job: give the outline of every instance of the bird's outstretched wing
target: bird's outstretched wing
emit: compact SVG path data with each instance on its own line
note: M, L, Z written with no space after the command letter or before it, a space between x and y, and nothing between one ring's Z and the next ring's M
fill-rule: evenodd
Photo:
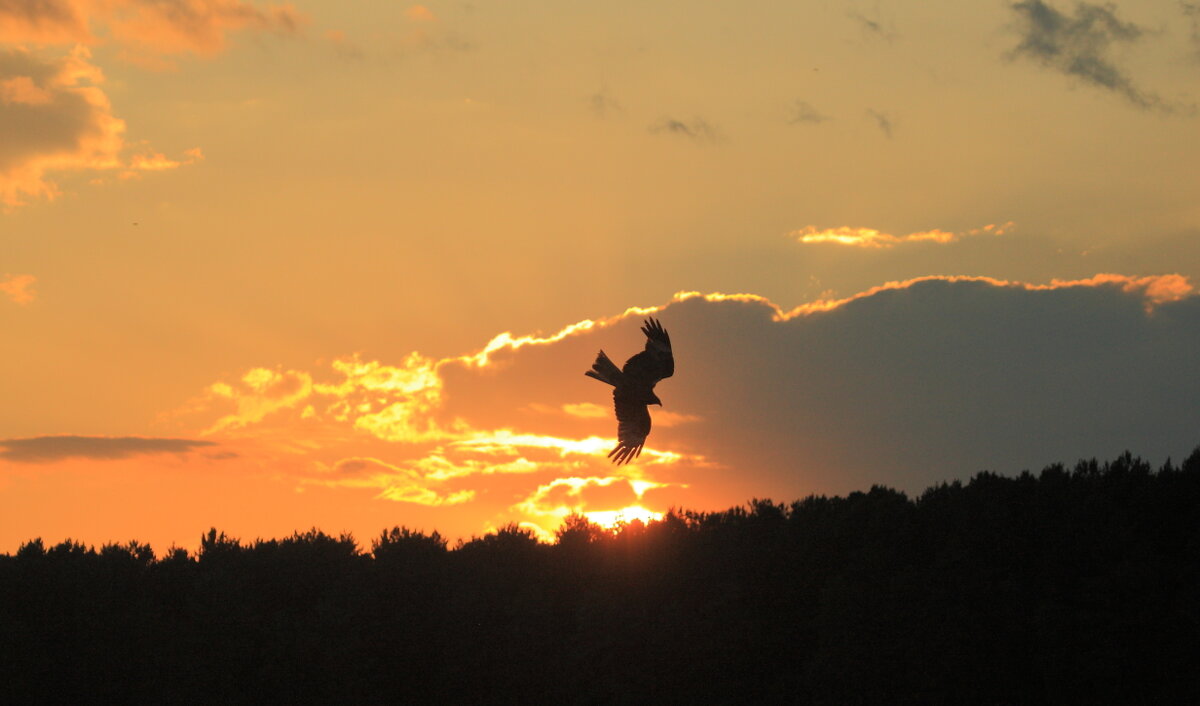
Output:
M625 375L652 386L660 380L673 375L674 369L673 353L668 333L658 321L653 318L647 318L641 330L647 337L645 349L627 360L622 370Z
M614 405L618 424L618 445L607 455L618 465L628 463L640 455L646 439L651 429L651 419L646 403L620 395L614 395Z

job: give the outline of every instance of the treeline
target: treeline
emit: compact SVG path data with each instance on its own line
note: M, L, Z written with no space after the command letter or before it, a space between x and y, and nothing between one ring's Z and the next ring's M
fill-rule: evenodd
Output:
M1157 471L1129 453L1103 465L1093 460L1008 478L983 472L967 483L939 484L916 498L880 486L843 497L812 497L785 505L761 499L715 514L673 510L664 520L606 531L576 516L563 525L553 546L540 543L516 525L448 547L445 538L399 527L383 532L365 552L351 536L332 537L315 529L283 539L243 543L213 529L195 554L177 549L160 558L139 542L92 549L69 540L50 547L35 539L0 560L0 703L596 703L641 702L877 704L1189 703L1200 694L1200 452L1199 448L1178 468L1169 462Z

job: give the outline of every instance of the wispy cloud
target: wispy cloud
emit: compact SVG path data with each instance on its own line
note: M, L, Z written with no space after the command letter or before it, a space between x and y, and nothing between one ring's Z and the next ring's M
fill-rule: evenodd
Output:
M36 279L33 275L23 274L25 275L6 275L0 282L0 291L14 303L23 305L32 302L36 298L33 289Z
M818 124L832 119L824 114L807 102L802 100L797 100L791 107L790 115L788 120L789 124Z
M603 419L608 417L612 413L609 408L593 403L586 403L569 403L562 406L563 411L570 415L581 418L590 419Z
M474 498L476 492L469 490L445 493L441 492L426 480L419 467L394 465L374 458L351 457L339 460L326 472L301 479L304 484L344 488L359 488L376 490L378 498L429 506L454 505L469 501Z
M38 2L0 1L0 41L44 45L90 45L109 41L121 47L125 58L159 68L171 66L154 57L187 53L210 55L225 49L230 32L245 30L295 35L305 19L291 5L271 5L263 7L237 0L43 0Z
M98 8L98 3L81 0L44 0L32 2L25 0L2 0L0 4L0 42L47 44L93 43L96 39L90 25L91 13Z
M0 459L22 463L48 463L73 458L83 458L97 460L116 460L140 455L161 454L186 454L198 448L217 446L213 441L166 438L76 436L64 435L0 440Z
M1071 16L1040 0L1022 0L1009 5L1017 17L1016 29L1020 36L1020 43L1009 53L1011 57L1026 58L1040 65L1077 79L1086 84L1118 94L1134 105L1144 109L1155 109L1171 112L1177 109L1153 93L1140 89L1110 56L1113 45L1134 43L1143 37L1145 30L1136 24L1118 18L1115 5L1102 5L1079 2Z
M1189 39L1193 47L1195 58L1200 59L1200 2L1184 0L1180 0L1179 4L1181 9L1189 21L1190 25Z
M405 11L405 16L411 21L424 23L437 21L435 14L427 6L421 5L411 5Z
M400 55L415 53L457 53L470 51L475 48L473 42L462 36L444 21L428 5L410 5L404 12L404 31L393 49L398 50Z
M668 117L660 120L649 127L649 131L654 134L675 135L688 138L696 142L709 144L721 141L722 137L718 129L702 118L696 117L689 121L685 121Z
M138 153L131 156L121 174L122 179L135 178L146 172L155 172L171 170L197 163L204 159L203 151L199 148L192 148L185 151L179 159L173 159L159 152Z
M892 139L894 128L894 119L890 113L873 109L866 109L867 116L871 118L886 138Z
M882 39L886 41L893 41L896 37L896 33L894 23L889 20L872 18L865 15L855 10L851 10L847 12L847 16L858 24L865 34Z
M1009 222L1001 225L992 224L958 233L944 231L937 229L901 235L894 235L869 228L844 226L835 228L819 228L813 225L791 232L789 236L804 244L812 244L825 243L873 249L885 249L904 244L921 243L947 244L956 242L965 237L988 234L993 235L1003 235L1014 226Z
M620 112L622 108L621 104L613 97L606 86L602 86L598 91L589 97L588 102L590 108L594 115L598 117L603 118L614 112Z

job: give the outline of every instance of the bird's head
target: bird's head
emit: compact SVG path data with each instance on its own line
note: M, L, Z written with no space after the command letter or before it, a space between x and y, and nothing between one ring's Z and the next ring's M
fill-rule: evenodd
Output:
M661 407L662 403L655 393L651 391L648 395L647 404L652 404L657 405Z

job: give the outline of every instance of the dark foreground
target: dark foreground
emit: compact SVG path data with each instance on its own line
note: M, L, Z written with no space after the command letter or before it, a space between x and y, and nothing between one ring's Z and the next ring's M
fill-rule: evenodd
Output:
M181 551L157 559L145 544L109 545L97 551L69 542L47 548L37 540L0 559L0 703L622 703L737 702L927 704L1187 703L1200 695L1200 448L1181 466L1153 470L1131 456L1006 478L981 473L968 484L939 485L914 500L880 487L844 498L813 497L786 506L763 501L716 514L673 513L662 522L628 526L613 536L575 517L554 546L540 545L514 526L448 550L444 539L399 528L383 533L364 554L350 537L334 538L317 531L245 545L211 530L197 556Z

